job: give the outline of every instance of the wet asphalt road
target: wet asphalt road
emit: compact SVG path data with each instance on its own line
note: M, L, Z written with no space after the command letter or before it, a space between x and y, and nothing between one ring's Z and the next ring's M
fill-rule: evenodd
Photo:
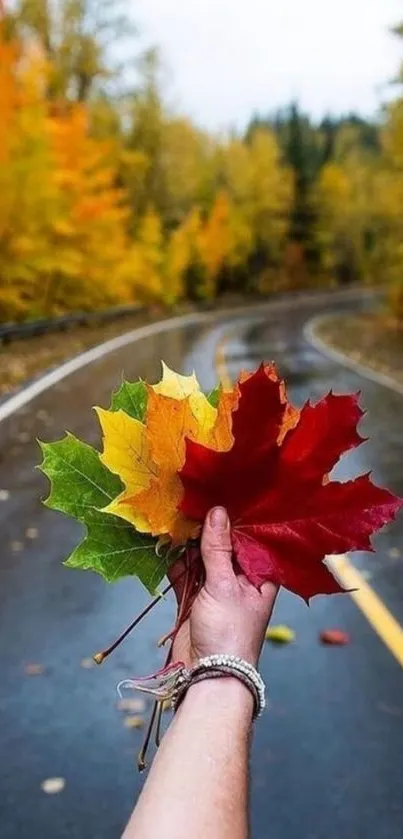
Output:
M209 389L215 380L215 355L218 341L223 341L230 375L263 359L276 361L296 403L320 396L331 387L337 392L361 389L363 402L369 412L361 428L372 439L339 466L342 477L372 468L376 479L403 495L403 397L360 377L321 356L303 341L302 326L309 317L343 304L324 302L301 301L293 307L258 306L252 311L172 330L133 344L95 362L45 392L0 425L0 490L0 514L2 541L0 572L0 839L112 839L118 837L143 782L134 762L142 733L124 728L122 712L116 709L115 683L129 674L150 672L161 660L155 644L173 617L172 602L163 603L102 668L82 669L80 660L111 641L148 599L131 579L109 587L98 576L62 568L61 561L76 543L80 530L74 523L42 507L40 500L46 493L46 480L34 468L39 456L35 438L56 439L67 429L95 444L99 438L92 404L108 405L109 394L124 373L129 378L159 379L159 358L185 373L195 366L203 386ZM291 625L297 633L296 643L280 648L265 647L261 667L270 692L271 706L256 728L252 765L252 826L255 839L399 839L403 834L403 681L401 669L349 597L316 598L309 609L295 597L281 593L274 620ZM403 623L403 518L377 538L377 555L355 555L354 561L397 619ZM317 633L330 626L349 631L353 643L345 648L322 647ZM48 797L40 788L43 779L57 775L67 779L61 794ZM37 662L45 668L41 675L26 676L24 665Z

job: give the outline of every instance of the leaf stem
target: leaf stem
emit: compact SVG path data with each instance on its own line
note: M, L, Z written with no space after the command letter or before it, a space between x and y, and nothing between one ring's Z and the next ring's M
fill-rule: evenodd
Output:
M172 584L169 584L166 588L155 597L142 611L108 648L93 655L93 660L99 665L119 646L128 635L141 621L161 600L172 588Z
M137 764L139 772L145 771L146 766L146 757L154 725L154 722L158 711L159 701L155 701L147 730L143 744L137 760Z
M159 748L161 740L161 726L164 703L163 701L158 703L158 712L156 725L155 738L155 744L157 749Z
M137 764L139 772L143 772L146 767L146 758L149 745L156 718L157 718L156 726L155 743L158 749L160 741L160 732L163 707L163 701L155 700L148 727L146 733L142 748L138 756ZM172 645L165 660L164 667L168 666L171 660L172 650Z

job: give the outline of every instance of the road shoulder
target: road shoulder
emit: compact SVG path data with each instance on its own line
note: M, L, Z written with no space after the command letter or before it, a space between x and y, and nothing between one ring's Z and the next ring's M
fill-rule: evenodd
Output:
M403 371L401 361L403 354L403 331L396 329L390 329L375 313L364 313L329 315L318 315L307 322L304 328L304 336L306 341L322 354L374 382L403 395Z

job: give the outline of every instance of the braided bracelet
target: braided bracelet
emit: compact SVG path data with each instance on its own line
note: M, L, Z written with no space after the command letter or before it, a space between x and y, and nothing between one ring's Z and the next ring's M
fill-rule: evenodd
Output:
M265 684L256 669L249 663L237 656L222 654L215 654L201 659L190 669L183 668L178 676L172 696L172 706L175 712L183 700L190 686L206 679L230 676L234 677L241 681L251 692L254 700L254 709L253 720L261 715L266 705L265 696Z

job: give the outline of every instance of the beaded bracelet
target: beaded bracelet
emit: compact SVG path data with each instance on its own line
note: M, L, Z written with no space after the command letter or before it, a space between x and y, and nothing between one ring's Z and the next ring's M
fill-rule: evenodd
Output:
M266 705L265 696L265 684L256 669L249 663L237 656L222 654L215 654L201 659L190 669L183 668L179 673L172 696L172 706L175 712L183 700L190 686L206 679L230 676L237 678L250 690L254 699L254 709L253 720L261 715Z

